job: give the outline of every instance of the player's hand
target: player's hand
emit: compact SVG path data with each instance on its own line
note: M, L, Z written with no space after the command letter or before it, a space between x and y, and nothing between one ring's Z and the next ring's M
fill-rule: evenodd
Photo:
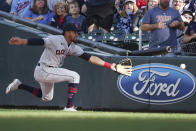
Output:
M22 39L18 37L13 37L9 40L9 44L12 45L24 45L28 42L27 41L26 39Z
M162 29L166 27L166 24L162 22L160 22L156 24L157 29Z
M117 64L113 63L111 67L112 70L117 72L123 75L130 76L131 76L132 72L132 63L131 59L127 58L122 60L118 63Z
M180 26L180 22L176 20L174 20L170 25L169 23L169 27L172 28L178 28L176 27Z
M116 64L114 62L111 67L111 70L116 71L116 67L115 69Z

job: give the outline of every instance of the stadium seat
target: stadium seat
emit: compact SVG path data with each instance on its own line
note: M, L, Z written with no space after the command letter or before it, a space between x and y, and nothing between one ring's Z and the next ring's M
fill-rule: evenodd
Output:
M86 34L82 34L82 38L85 38L93 41L102 42L103 41L104 33L102 30L94 30L93 32Z

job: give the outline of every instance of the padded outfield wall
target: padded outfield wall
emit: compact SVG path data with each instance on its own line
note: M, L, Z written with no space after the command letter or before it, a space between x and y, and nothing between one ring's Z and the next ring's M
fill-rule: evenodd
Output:
M93 65L79 58L70 56L65 61L63 67L76 71L81 75L81 82L79 88L79 93L76 97L76 101L75 102L76 106L86 109L95 109L118 110L150 111L189 112L196 112L196 105L195 82L196 70L195 68L196 64L195 57L185 56L171 57L173 58L165 57L156 57L152 56L140 57L130 57L133 61L133 75L129 77L120 76L116 73L108 69ZM29 30L20 25L11 24L3 22L0 22L0 35L1 39L0 56L0 81L0 106L10 105L19 106L56 106L63 107L66 105L67 93L66 89L67 83L59 83L55 84L54 97L51 102L44 102L24 91L18 91L5 95L5 89L10 82L15 78L19 78L24 83L32 86L39 87L39 84L34 79L33 75L35 67L44 48L37 46L9 46L8 41L11 36L18 36L27 38L30 37L38 37L38 35L46 35L48 34L37 30ZM108 62L117 62L126 57L119 56L99 56Z

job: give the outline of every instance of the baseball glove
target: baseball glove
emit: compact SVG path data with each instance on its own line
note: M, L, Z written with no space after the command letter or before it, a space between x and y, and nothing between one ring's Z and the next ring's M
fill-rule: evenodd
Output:
M119 73L124 75L131 76L132 72L132 63L131 59L127 58L122 60L117 64L115 65L116 71Z

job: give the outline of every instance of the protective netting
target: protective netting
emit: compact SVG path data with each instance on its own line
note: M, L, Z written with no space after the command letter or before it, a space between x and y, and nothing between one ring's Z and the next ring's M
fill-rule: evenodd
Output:
M184 44L181 46L182 50L182 52L185 56L186 55L196 56L196 42L190 42L192 43Z

